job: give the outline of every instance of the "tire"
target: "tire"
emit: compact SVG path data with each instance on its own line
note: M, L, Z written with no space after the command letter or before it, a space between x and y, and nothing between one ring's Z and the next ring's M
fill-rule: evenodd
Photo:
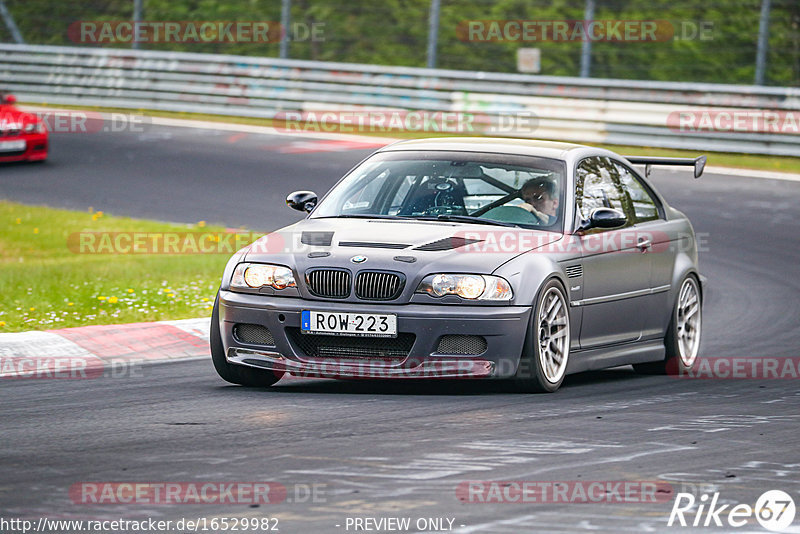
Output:
M519 391L536 393L555 392L561 385L566 374L570 348L570 333L569 310L564 288L558 280L552 279L543 286L539 293L536 304L533 308L523 351L515 377L512 379Z
M213 307L210 332L210 347L213 364L217 372L222 379L231 383L251 387L268 387L279 381L284 373L280 371L264 370L237 365L228 363L226 359L219 325L219 293L218 293Z
M687 373L698 366L699 356L700 337L702 332L702 297L696 275L689 274L681 283L672 312L668 328L664 340L667 355L663 361L634 364L634 369L641 374L679 375Z

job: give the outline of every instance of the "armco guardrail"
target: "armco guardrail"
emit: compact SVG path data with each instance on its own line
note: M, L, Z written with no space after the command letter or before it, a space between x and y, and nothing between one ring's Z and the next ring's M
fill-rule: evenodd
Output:
M478 134L496 132L505 118L532 113L537 119L535 128L510 131L506 134L583 142L800 156L800 101L800 89L708 84L574 78L475 72L170 52L0 44L0 91L15 92L21 101L59 105L79 105L192 112L239 116L273 118L287 112L366 110L379 112L398 109L473 113L482 117L476 124Z

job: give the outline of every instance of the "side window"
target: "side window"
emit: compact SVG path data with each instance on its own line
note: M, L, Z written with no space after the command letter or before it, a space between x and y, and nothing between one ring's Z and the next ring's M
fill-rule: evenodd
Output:
M659 219L659 213L658 206L653 198L630 169L616 162L613 162L619 174L621 186L630 199L631 204L636 223Z
M630 217L629 212L626 208L627 200L621 186L619 173L613 162L609 158L601 157L590 157L581 161L577 169L576 194L576 200L579 213L583 219L588 219L594 209L601 207L613 208L621 211Z

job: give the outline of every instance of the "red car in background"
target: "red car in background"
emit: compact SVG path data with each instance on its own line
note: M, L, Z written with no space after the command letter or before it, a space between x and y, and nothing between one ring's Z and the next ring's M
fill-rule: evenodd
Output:
M36 115L22 111L15 107L16 98L12 95L0 95L0 162L27 161L44 161L48 155L48 132L45 123Z

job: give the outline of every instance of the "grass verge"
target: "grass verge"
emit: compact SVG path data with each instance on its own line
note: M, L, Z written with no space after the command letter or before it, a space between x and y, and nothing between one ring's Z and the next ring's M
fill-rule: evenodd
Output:
M684 157L694 157L704 153L708 155L708 165L791 173L800 173L800 158L778 156L709 152L698 146L698 151L635 146L631 146L585 143L588 145L602 147L624 155L642 155ZM88 110L102 112L137 113L148 116L227 123L274 127L281 126L271 119L178 112L156 110L111 108L61 105L54 105L53 108ZM354 133L359 135L408 139L431 137L448 137L459 136L459 134L431 132L414 132L398 130ZM35 106L48 107L44 104L28 103ZM312 125L308 127L310 132L315 131ZM462 136L469 136L472 134L462 134Z
M77 238L81 232L140 232L172 234L191 232L191 236L230 234L223 227L205 225L201 220L194 226L111 216L102 212L80 212L25 205L0 200L0 333L91 325L181 319L209 315L225 264L233 250L228 250L233 243L217 247L218 253L144 254L87 254L80 250L104 250L96 246L80 248Z

